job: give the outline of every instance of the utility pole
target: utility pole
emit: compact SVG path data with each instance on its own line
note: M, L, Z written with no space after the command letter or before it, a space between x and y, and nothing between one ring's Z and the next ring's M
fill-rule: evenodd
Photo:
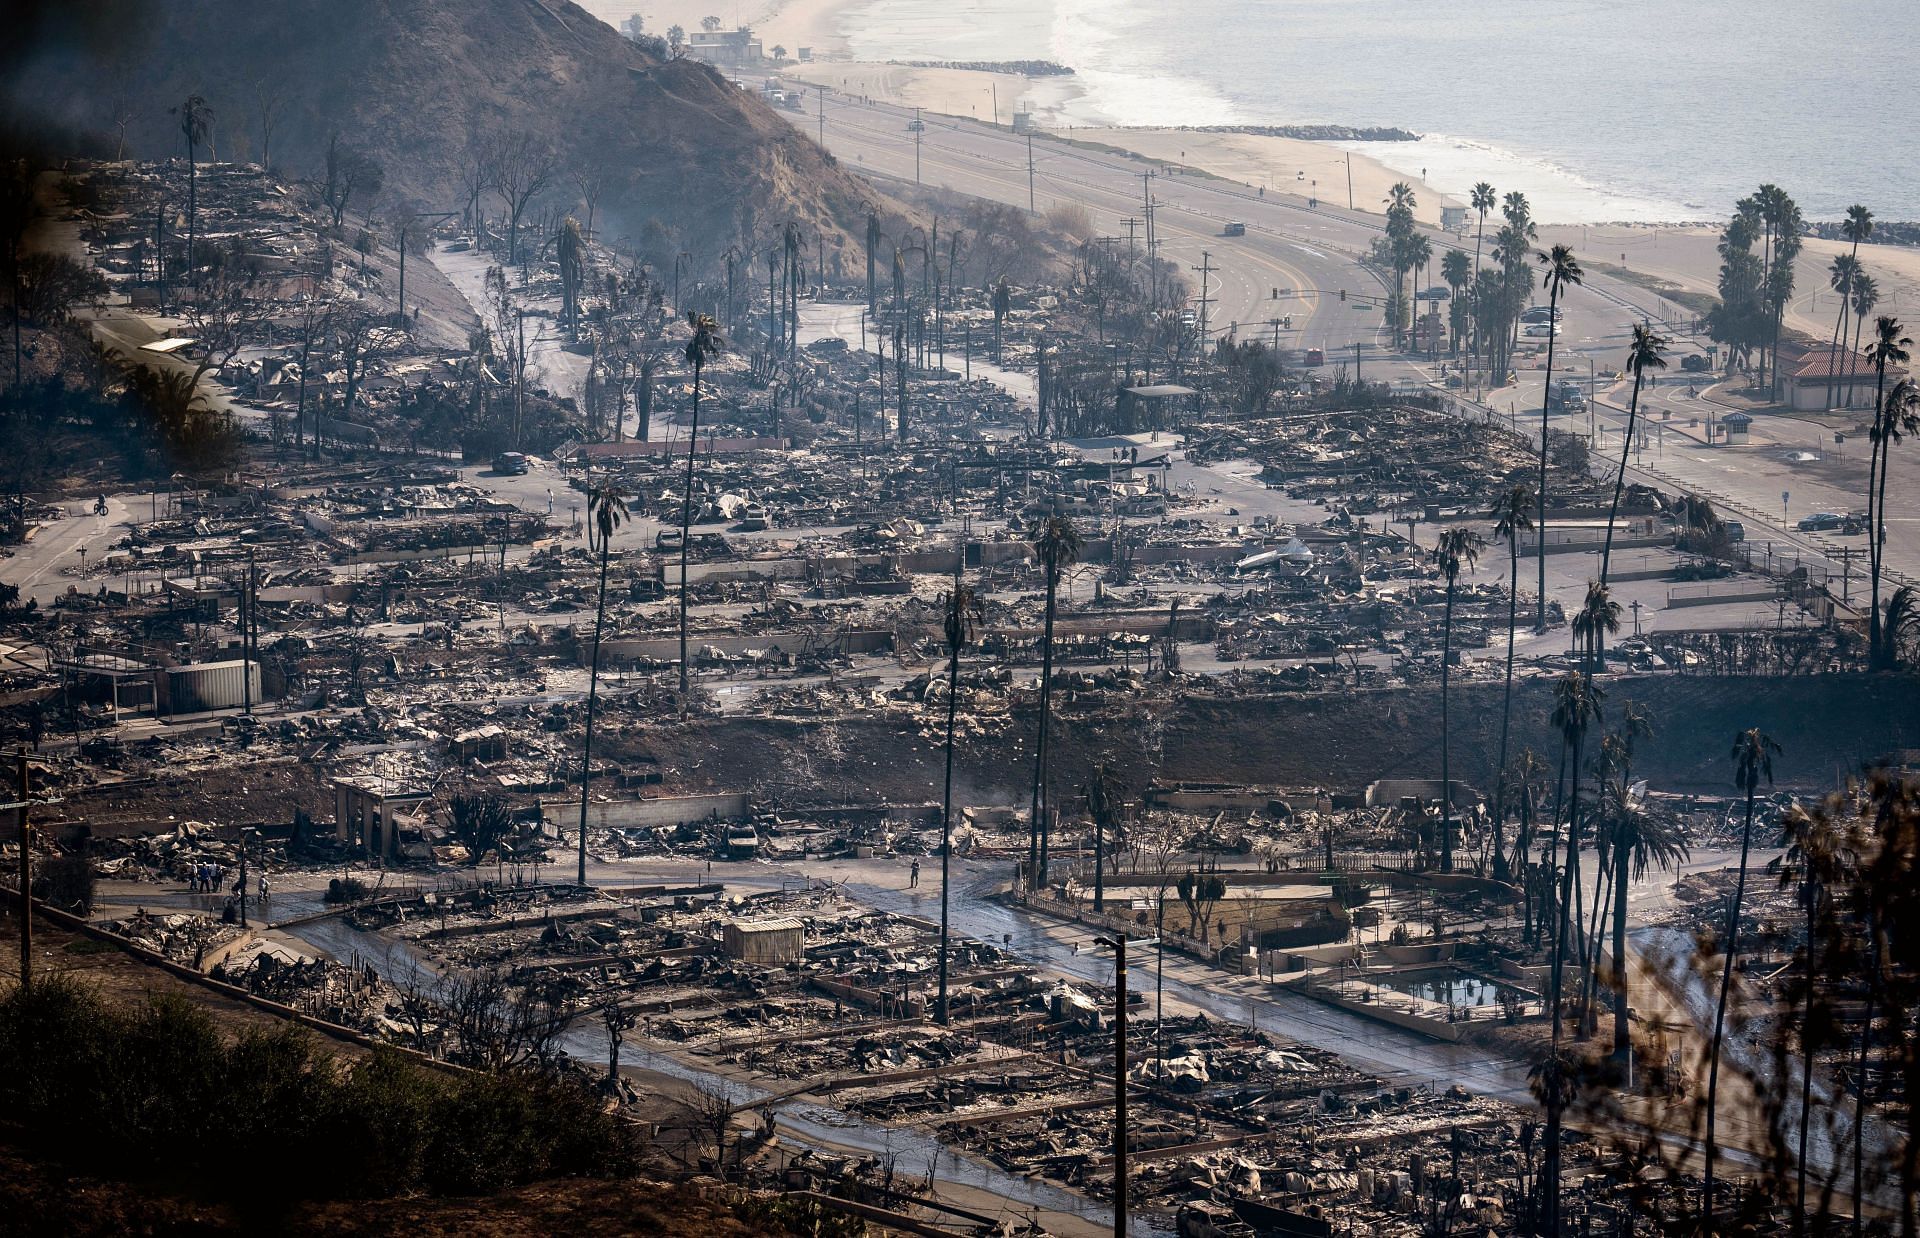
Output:
M1151 179L1153 174L1151 170L1142 173L1144 229L1146 251L1149 267L1149 278L1148 301L1150 309L1157 307L1157 238L1154 214L1154 205L1151 192Z
M824 147L824 104L826 87L817 87L818 144Z
M247 884L248 876L247 869L246 826L239 829L239 919L240 927L244 929L248 927L247 912Z
M1116 1013L1115 1018L1116 1132L1114 1176L1114 1238L1127 1238L1128 1174L1127 1051L1127 991L1126 960L1127 940L1124 932L1116 936Z
M1136 243L1136 230L1141 221L1135 217L1128 217L1121 222L1127 227L1128 257L1130 263L1134 262L1137 256Z
M960 651L966 632L967 615L962 604L962 571L966 556L966 540L964 534L957 545L948 623L949 649L948 701L942 824L940 950L938 964L938 1023L948 1027L950 1020L949 987L949 885L952 838L952 785Z
M1355 381L1357 387L1361 381L1361 342L1357 340L1353 344L1355 359Z
M250 715L252 711L251 679L252 649L250 637L253 600L253 580L255 567L254 550L250 547L248 551L248 566L241 585L239 611L243 659L243 711Z
M1127 1099L1127 939L1123 930L1112 937L1097 937L1095 943L1111 947L1115 953L1114 1067L1115 1072L1113 1194L1114 1238L1128 1238L1128 1122Z
M1211 273L1210 252L1203 250L1203 262L1200 266L1192 268L1202 273L1202 285L1201 294L1198 299L1199 313L1198 319L1201 347L1203 351L1209 334L1209 307L1212 300L1209 294Z
M915 169L915 185L921 185L921 149L924 130L924 123L922 119L922 108L915 107L915 117L909 127L914 135Z
M1346 154L1346 172L1350 211L1354 209L1353 186L1352 182L1351 161L1351 151Z
M1029 185L1029 213L1036 213L1035 176L1035 169L1033 149L1033 137L1030 132L1027 136L1027 166Z
M906 326L904 318L896 324L894 341L897 388L897 424L899 441L904 442L908 436Z

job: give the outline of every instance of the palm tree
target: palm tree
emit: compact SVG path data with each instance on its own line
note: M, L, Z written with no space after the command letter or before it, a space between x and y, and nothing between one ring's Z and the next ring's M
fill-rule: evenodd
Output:
M1458 579L1463 570L1472 571L1485 540L1477 530L1462 527L1442 531L1434 552L1434 560L1446 583L1443 630L1442 685L1442 809L1441 866L1443 873L1452 871L1453 829L1451 809L1450 746L1450 721L1449 710L1452 619Z
M1854 325L1852 346L1846 358L1846 376L1842 384L1845 393L1843 406L1850 407L1853 399L1853 377L1857 370L1864 325L1877 306L1879 298L1877 281L1863 270L1854 279L1850 310Z
M1544 902L1537 898L1539 881L1538 870L1541 866L1533 863L1530 856L1534 836L1535 808L1545 768L1544 761L1529 747L1523 747L1509 770L1505 771L1506 785L1512 788L1518 806L1516 831L1511 852L1522 890L1525 913L1522 936L1529 946L1535 945L1537 926L1534 913L1537 904L1542 910L1540 924L1544 925Z
M584 269L585 246L579 222L570 216L563 221L555 237L556 256L562 287L562 322L574 338L578 338L578 296Z
M1612 954L1616 985L1614 1016L1614 1053L1617 1060L1625 1063L1631 1051L1626 939L1630 882L1643 878L1650 869L1664 870L1685 859L1689 851L1685 833L1671 819L1647 813L1633 804L1628 772L1623 771L1614 792L1614 814L1607 824L1609 849L1614 862ZM1628 731L1626 759L1630 764L1633 732Z
M1049 837L1045 788L1051 702L1051 672L1058 583L1063 569L1078 561L1084 544L1080 534L1069 518L1056 515L1038 519L1031 530L1033 550L1041 561L1045 576L1045 596L1040 717L1032 788L1029 855L1031 880L1036 888L1045 888Z
M1787 847L1780 878L1783 885L1797 882L1805 918L1806 939L1798 1036L1801 1050L1801 1087L1796 1176L1796 1233L1804 1233L1806 1225L1806 1180L1808 1131L1811 1117L1811 1083L1816 1046L1829 1041L1833 1033L1831 1015L1814 1024L1818 932L1825 893L1843 880L1849 867L1846 842L1831 802L1808 809L1796 803L1783 814L1783 843Z
M1883 659L1879 605L1884 538L1883 516L1876 498L1876 482L1883 487L1890 452L1892 427L1886 400L1885 377L1888 366L1907 363L1912 339L1903 335L1900 321L1884 314L1876 320L1875 342L1868 353L1876 369L1875 411L1870 430L1872 444L1868 491L1868 531L1871 585L1871 605L1869 637L1869 662L1878 669Z
M1862 272L1858 259L1858 250L1861 243L1870 238L1873 230L1873 214L1864 205L1856 204L1848 208L1846 219L1842 226L1842 236L1852 243L1848 254L1846 288L1834 281L1834 290L1839 293L1841 304L1832 357L1837 357L1846 340L1846 321L1851 308L1849 292ZM1828 404L1831 408L1834 397L1832 387L1833 364L1830 356ZM1837 256L1833 268L1836 282L1842 269Z
M1894 591L1889 600L1883 621L1882 634L1888 669L1899 669L1907 660L1902 653L1920 633L1920 596L1912 585L1903 584Z
M1560 1185L1560 1133L1566 1096L1563 1076L1567 1067L1560 1054L1564 968L1573 892L1577 877L1579 834L1579 779L1584 735L1601 719L1604 694L1586 675L1570 671L1556 687L1551 724L1561 733L1564 752L1572 772L1572 791L1569 801L1561 890L1555 914L1550 982L1550 1002L1553 1014L1551 1050L1545 1068L1547 1120L1545 1158L1542 1180L1546 1196L1544 1232L1557 1235Z
M189 186L187 218L187 262L190 269L193 265L193 254L196 232L197 200L196 196L197 182L196 147L207 140L214 114L203 97L196 93L188 96L179 110L181 129L186 141Z
M1861 269L1857 259L1849 255L1836 255L1830 267L1829 280L1830 287L1837 295L1839 306L1829 357L1826 403L1829 408L1833 407L1835 398L1835 382L1840 354L1846 337L1846 324L1853 284Z
M1873 500L1874 512L1873 527L1880 531L1874 546L1876 571L1884 567L1884 545L1887 523L1885 504L1891 468L1892 448L1902 442L1904 437L1920 433L1920 389L1912 379L1902 379L1885 395L1883 412L1880 418L1880 472L1877 498ZM1896 630L1893 621L1894 611L1891 601L1880 626L1880 651L1882 664L1890 670L1895 664Z
M1726 535L1726 525L1714 510L1710 500L1688 491L1682 495L1678 504L1684 547L1699 553L1703 547L1710 548Z
M957 546L953 585L948 601L945 634L949 655L941 857L941 918L938 999L938 1021L944 1026L949 1023L950 1012L948 988L949 966L949 878L952 841L952 790L959 669L962 652L972 640L981 617L981 605L974 590L961 582L966 549L964 544Z
M590 672L583 754L582 786L578 848L577 885L586 886L587 833L592 744L597 702L597 679L601 641L604 625L607 584L613 532L628 518L628 507L614 480L609 477L591 485L587 493L590 533L597 530L601 557L593 644L590 659Z
M1758 785L1762 777L1773 783L1773 756L1781 751L1779 744L1755 727L1736 735L1731 755L1736 767L1736 784L1742 788L1745 798L1743 827L1734 896L1730 905L1723 943L1725 957L1710 1045L1705 1130L1705 1160L1703 1209L1708 1217L1713 1213L1716 1158L1716 1117L1718 1070L1732 975L1737 948L1740 911L1744 895Z
M1794 262L1801 248L1802 215L1796 203L1781 187L1767 183L1756 194L1766 231L1767 257L1762 283L1769 333L1770 360L1763 360L1771 398L1777 401L1779 389L1778 349L1784 313L1791 299L1795 281Z
M1572 619L1571 627L1576 647L1583 650L1586 667L1585 673L1590 677L1603 668L1604 643L1607 636L1617 633L1620 624L1621 606L1611 598L1607 586L1598 581L1589 581L1587 592L1581 608Z
M1484 230L1487 215L1496 205L1496 191L1491 184L1483 181L1474 185L1470 197L1470 205L1478 214L1478 223L1476 233L1476 246L1473 261L1473 282L1477 286L1479 277ZM1477 320L1474 324L1474 333L1470 351L1477 358L1481 346Z
M1608 580L1611 546L1637 419L1637 409L1646 370L1665 369L1664 350L1667 342L1653 332L1648 324L1634 325L1627 365L1634 378L1630 401L1629 418L1622 446L1621 458L1608 519L1599 582L1604 587Z
M1406 182L1395 182L1386 198L1385 255L1392 266L1394 274L1394 290L1389 300L1394 344L1398 347L1401 339L1402 319L1408 308L1404 278L1410 267L1417 267L1419 259L1412 257L1411 243L1415 236L1414 223L1415 193Z
M1448 285L1451 294L1450 313L1450 351L1458 354L1460 328L1467 318L1466 308L1463 300L1463 292L1472 278L1470 261L1463 250L1451 248L1442 256L1441 271L1444 282Z
M1417 349L1417 332L1420 313L1419 282L1418 273L1431 258L1432 250L1431 244L1425 236L1418 233L1409 232L1403 239L1398 249L1399 259L1408 272L1409 294L1404 303L1405 310L1409 317L1410 326L1408 344L1409 349Z
M1545 284L1549 294L1549 331L1542 413L1542 440L1540 445L1538 490L1536 497L1536 524L1538 531L1538 607L1536 631L1546 631L1545 543L1548 439L1548 417L1551 401L1552 377L1557 331L1557 302L1562 291L1570 285L1583 283L1583 273L1569 245L1554 245L1550 252L1540 252L1537 257L1545 272Z
M682 713L687 709L690 688L688 649L688 571L693 485L697 446L700 397L704 365L725 345L711 316L688 310L687 320L692 330L684 351L685 362L691 367L694 374L692 412L683 499L680 558L679 637L679 683Z
M1619 783L1613 787L1613 820L1607 822L1609 852L1613 855L1613 969L1617 988L1613 1002L1613 1052L1622 1062L1632 1051L1626 984L1626 895L1631 884L1647 876L1647 869L1668 869L1689 856L1686 834L1667 818L1652 817L1632 803L1632 752L1635 738L1652 734L1643 714L1638 714L1628 705L1628 728L1622 739L1624 758L1620 764Z
M1499 764L1499 782L1496 794L1495 835L1493 842L1493 867L1496 880L1506 880L1508 869L1502 849L1500 835L1504 822L1516 631L1517 627L1519 534L1534 528L1532 513L1533 495L1523 481L1516 484L1504 495L1489 514L1495 521L1495 539L1508 543L1510 560L1509 603L1509 626L1503 696L1503 717Z
M869 212L867 219L865 245L867 295L867 306L869 317L877 313L875 256L882 239L881 225L877 213Z

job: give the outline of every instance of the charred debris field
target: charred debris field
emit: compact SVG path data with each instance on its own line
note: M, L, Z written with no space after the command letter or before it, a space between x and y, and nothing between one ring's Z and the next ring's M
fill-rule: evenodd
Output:
M1757 510L1649 467L1550 370L1557 328L1514 228L1468 316L1460 247L1443 297L1401 292L1416 266L1411 202L1391 202L1379 245L1311 253L1391 292L1335 302L1377 340L1354 373L1319 307L1247 332L1209 320L1221 270L1174 260L1157 231L1105 236L1082 203L1024 204L857 176L814 143L828 112L741 30L614 30L564 3L238 6L130 5L125 26L49 16L5 83L34 134L6 164L9 316L0 404L0 712L9 776L1 1030L1 1195L28 1232L409 1230L508 1234L577 1226L655 1233L1369 1235L1911 1231L1919 702L1914 594L1871 547L1878 507L1763 536ZM83 71L123 92L55 89ZM1511 404L1538 396L1545 434Z

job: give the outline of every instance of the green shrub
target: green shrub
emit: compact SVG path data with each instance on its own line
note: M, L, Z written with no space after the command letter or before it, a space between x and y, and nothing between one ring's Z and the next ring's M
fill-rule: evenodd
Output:
M0 998L0 1060L22 1067L0 1071L0 1106L53 1152L134 1175L210 1186L266 1203L300 1198L385 1197L413 1193L482 1194L554 1176L618 1176L633 1171L639 1155L633 1126L607 1112L599 1098L574 1081L529 1074L444 1076L391 1050L378 1050L348 1070L309 1031L288 1024L226 1040L203 1009L177 997L158 998L130 1014L114 1010L86 987L57 974ZM235 1174L235 1167L271 1162L273 1174Z

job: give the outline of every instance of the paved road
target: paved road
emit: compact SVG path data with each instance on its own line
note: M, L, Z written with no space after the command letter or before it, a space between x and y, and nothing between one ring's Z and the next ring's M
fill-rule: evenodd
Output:
M1281 314L1293 314L1295 329L1279 334L1282 347L1323 349L1332 365L1361 343L1366 377L1426 382L1438 366L1384 350L1380 312L1358 303L1385 290L1357 261L1381 230L1382 216L1272 194L1203 175L1170 175L1148 162L1043 136L1028 138L970 120L927 115L919 159L921 181L1023 208L1030 200L1040 209L1067 202L1087 208L1100 235L1127 236L1127 218L1140 219L1150 193L1165 256L1191 268L1210 255L1211 326L1216 334L1239 326L1243 337ZM1844 543L1803 534L1791 526L1810 511L1860 508L1861 444L1839 449L1848 458L1836 467L1830 426L1766 417L1763 430L1791 443L1793 449L1708 447L1658 429L1631 476L1672 489L1697 487L1746 520L1750 541L1775 543L1829 563L1837 575L1850 561L1858 577L1862 545L1843 555ZM1600 374L1622 366L1633 323L1651 319L1674 339L1676 356L1703 346L1688 333L1691 311L1641 286L1596 271L1563 299L1563 331L1556 344L1555 372L1604 390ZM914 180L913 110L826 94L824 140L833 153L864 172L906 181ZM1920 451L1909 450L1895 458L1888 557L1891 568L1920 577ZM1650 397L1655 406L1676 402L1675 418L1701 415L1709 410L1676 374ZM1494 392L1487 402L1496 408L1539 409L1539 371L1523 369L1523 385ZM1474 237L1427 230L1436 257L1455 244L1471 254ZM1597 425L1613 431L1612 449L1617 451L1620 415L1603 407ZM1247 236L1229 239L1219 233L1228 220L1246 223ZM814 117L793 119L809 136L822 132ZM1781 490L1793 493L1785 520L1778 516ZM1615 252L1588 252L1590 262L1614 262ZM1520 364L1545 341L1524 342Z

